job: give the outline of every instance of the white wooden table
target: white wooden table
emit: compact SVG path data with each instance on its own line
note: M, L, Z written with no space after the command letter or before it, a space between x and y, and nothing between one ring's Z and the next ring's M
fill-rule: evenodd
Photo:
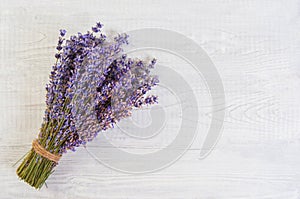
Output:
M85 1L73 0L61 1L53 0L41 1L1 0L0 5L0 107L1 111L0 118L0 198L113 198L244 198L300 199L300 110L299 106L300 92L300 2L295 0L238 0L185 1L159 0L140 1L136 0ZM131 175L118 172L102 165L81 148L75 153L68 153L62 159L54 174L47 180L48 186L38 191L19 181L15 173L16 167L11 167L31 146L31 142L36 136L42 120L44 109L45 91L44 87L48 80L59 29L64 27L71 33L88 30L97 21L104 23L106 32L114 31L121 32L150 27L169 29L183 34L197 42L208 54L218 69L224 85L226 98L225 119L222 136L211 154L205 159L199 159L201 136L196 139L192 146L182 158L168 168L152 173L140 175ZM209 118L209 111L202 110L203 121L200 126L207 126L205 117ZM137 149L141 146L129 141L126 146Z

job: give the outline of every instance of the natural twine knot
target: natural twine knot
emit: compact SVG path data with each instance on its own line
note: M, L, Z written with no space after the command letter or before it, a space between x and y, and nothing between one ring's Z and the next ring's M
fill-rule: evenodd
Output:
M58 163L58 162L61 157L61 155L59 155L53 154L48 151L39 144L37 139L36 139L32 142L32 146L36 153L56 163Z

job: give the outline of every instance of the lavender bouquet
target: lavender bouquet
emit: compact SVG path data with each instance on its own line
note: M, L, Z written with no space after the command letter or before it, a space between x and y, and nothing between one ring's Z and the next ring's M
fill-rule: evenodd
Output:
M50 82L46 87L46 109L45 114L38 137L33 141L32 148L27 154L17 170L17 175L26 182L37 189L41 188L49 176L53 173L54 169L58 164L60 157L69 150L73 151L80 146L84 146L101 132L113 127L118 121L131 115L133 109L140 108L144 105L149 105L157 102L157 96L153 95L145 95L150 89L158 83L158 77L149 73L155 64L156 60L154 59L147 62L137 59L128 58L122 51L122 45L128 44L128 35L124 34L120 34L113 39L109 39L101 31L103 24L97 23L98 24L85 34L80 33L72 36L68 39L65 38L66 31L61 29L57 47L56 62L53 67L50 76Z

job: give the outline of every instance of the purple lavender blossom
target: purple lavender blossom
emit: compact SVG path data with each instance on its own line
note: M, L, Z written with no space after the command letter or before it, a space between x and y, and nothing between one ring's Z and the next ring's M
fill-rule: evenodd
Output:
M66 30L62 29L61 28L60 33L61 37L64 37L66 33Z
M130 116L133 108L140 108L144 105L150 105L157 102L157 96L150 95L145 96L158 82L158 77L150 74L150 70L154 67L156 60L154 59L148 63L142 60L127 58L126 54L122 54L122 45L128 44L128 35L124 34L120 34L111 41L107 39L106 35L101 33L102 23L97 23L95 27L92 27L92 31L85 34L79 33L70 37L68 40L64 38L66 31L61 29L57 47L58 53L54 56L58 59L50 75L50 83L46 87L47 92L46 99L47 109L45 114L43 127L50 123L54 124L55 129L47 129L39 135L40 139L46 139L46 150L47 148L47 143L53 142L57 149L57 153L61 154L87 143L95 138L99 132L112 128L114 124L122 119ZM53 136L45 138L45 134L49 135L50 132Z

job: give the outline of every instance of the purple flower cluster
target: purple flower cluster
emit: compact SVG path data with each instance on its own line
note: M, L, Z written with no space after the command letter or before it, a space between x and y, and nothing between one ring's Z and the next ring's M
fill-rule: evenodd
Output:
M124 34L120 34L111 41L101 32L102 24L98 22L95 27L92 27L92 31L85 34L79 33L70 37L68 40L64 38L66 31L61 29L57 47L58 52L55 56L57 60L50 75L50 82L46 87L47 92L46 99L47 108L45 112L44 122L39 137L40 142L45 141L45 149L49 144L55 147L48 147L51 152L55 152L60 154L64 153L68 150L75 150L76 147L83 145L95 138L99 132L112 128L116 122L131 115L133 109L140 108L144 105L149 105L157 102L157 96L151 95L146 96L153 86L158 85L158 77L150 74L156 62L155 58L149 62L141 60L129 58L124 54L122 54L122 45L128 44L128 35Z

